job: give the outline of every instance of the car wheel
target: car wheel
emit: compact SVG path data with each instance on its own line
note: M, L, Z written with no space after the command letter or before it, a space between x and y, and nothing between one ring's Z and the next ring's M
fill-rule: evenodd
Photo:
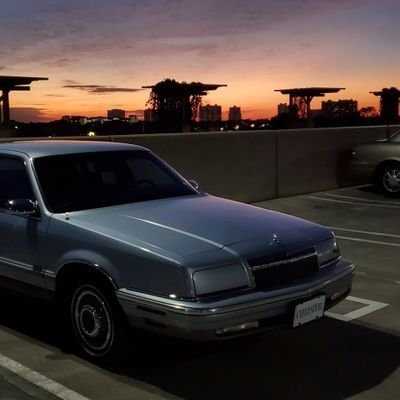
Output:
M382 168L380 176L380 184L386 195L392 196L400 194L400 163L392 163L388 164Z
M91 284L83 283L76 286L72 293L69 304L70 314L70 319L77 342L86 355L101 360L108 359L116 355L122 344L122 327L119 322L117 306L111 298L105 291Z

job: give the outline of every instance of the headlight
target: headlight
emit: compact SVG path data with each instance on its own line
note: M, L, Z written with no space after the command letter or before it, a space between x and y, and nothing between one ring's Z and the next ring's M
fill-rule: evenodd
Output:
M196 295L200 296L203 295L241 288L249 286L249 281L243 266L238 264L212 268L195 272L193 275L193 279Z
M330 239L320 242L316 243L315 247L317 252L318 260L320 267L325 267L331 262L339 258L340 257L340 253L336 239L334 234L332 232L332 236Z

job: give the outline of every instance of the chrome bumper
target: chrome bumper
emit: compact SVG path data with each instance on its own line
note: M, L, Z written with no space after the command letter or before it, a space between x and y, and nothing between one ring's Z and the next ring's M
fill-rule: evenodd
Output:
M116 293L119 302L132 326L148 330L156 331L167 335L195 340L216 340L227 336L218 333L227 328L243 326L236 334L246 334L263 329L269 329L290 323L295 305L303 301L319 295L326 295L326 309L331 307L350 293L354 269L354 265L342 259L333 266L321 271L313 281L304 282L288 287L270 290L247 291L237 296L216 300L182 301L165 298L128 289L119 289ZM257 329L254 328L253 322L257 322Z

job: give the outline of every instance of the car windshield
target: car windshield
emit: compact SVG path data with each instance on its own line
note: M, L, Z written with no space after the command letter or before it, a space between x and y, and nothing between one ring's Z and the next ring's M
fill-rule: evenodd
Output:
M36 158L33 162L45 203L50 211L56 213L75 211L164 198L189 195L197 193L194 188L163 162L151 153L147 151L135 150L137 151L116 151L59 155Z

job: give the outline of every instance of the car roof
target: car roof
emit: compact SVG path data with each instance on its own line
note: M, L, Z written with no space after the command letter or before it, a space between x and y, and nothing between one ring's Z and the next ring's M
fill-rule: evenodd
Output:
M143 147L131 144L101 141L69 140L33 140L31 141L19 141L4 143L0 143L0 151L23 153L31 158L35 158L56 155L73 154L91 152L116 151L149 150Z

